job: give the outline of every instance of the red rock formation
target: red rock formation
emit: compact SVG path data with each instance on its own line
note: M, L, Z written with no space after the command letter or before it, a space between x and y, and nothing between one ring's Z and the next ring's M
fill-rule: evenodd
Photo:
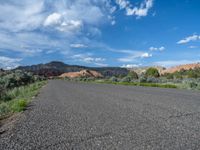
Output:
M169 73L173 73L177 71L181 71L182 69L187 70L196 68L200 68L200 63L196 63L194 64L187 64L174 67L167 69L162 71L161 74Z
M71 78L84 77L95 77L96 78L103 77L102 74L99 73L95 71L89 70L82 70L79 72L74 72L64 73L58 77L64 78L65 77Z

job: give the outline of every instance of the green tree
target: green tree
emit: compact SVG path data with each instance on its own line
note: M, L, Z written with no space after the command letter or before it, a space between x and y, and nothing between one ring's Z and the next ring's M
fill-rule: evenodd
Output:
M135 71L131 71L128 73L128 77L130 77L132 79L138 79L138 75Z
M161 76L160 75L158 69L154 68L151 68L147 69L147 70L145 74L146 77L153 77L157 78Z

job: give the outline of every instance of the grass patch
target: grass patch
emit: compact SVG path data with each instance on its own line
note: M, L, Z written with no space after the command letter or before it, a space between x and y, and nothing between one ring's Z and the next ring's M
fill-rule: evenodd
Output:
M174 84L168 84L154 83L141 83L137 82L139 83L133 82L118 82L104 81L95 81L95 83L103 83L108 84L123 85L134 86L138 86L153 87L168 88L179 88Z
M21 100L17 100L13 101L13 102L10 106L10 107L13 113L14 112L20 112L24 110L28 103L28 101L23 99L19 99Z
M17 112L20 112L24 110L29 102L31 101L32 97L36 96L38 94L39 90L42 86L46 84L46 81L39 81L41 82L36 82L32 84L25 86L17 87L11 90L7 91L5 95L4 95L0 101L0 118L3 118L3 116Z

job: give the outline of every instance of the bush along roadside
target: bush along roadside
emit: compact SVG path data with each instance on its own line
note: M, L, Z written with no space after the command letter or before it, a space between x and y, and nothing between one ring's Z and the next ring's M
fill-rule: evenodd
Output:
M48 82L46 81L39 81L25 86L17 87L14 88L5 92L3 96L1 97L0 102L0 119L2 119L16 112L20 112L24 110L28 104L32 99L33 97L37 95L41 87L45 85Z

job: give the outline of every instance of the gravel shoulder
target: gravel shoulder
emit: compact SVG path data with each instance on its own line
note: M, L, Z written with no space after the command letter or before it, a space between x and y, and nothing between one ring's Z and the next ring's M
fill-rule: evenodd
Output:
M67 149L106 149L110 150L115 149L126 149L124 150L141 149L159 149L179 149L183 150L194 149L200 149L200 92L172 89L166 89L143 87L125 86L104 84L82 83L70 82L59 80L51 80L41 91L37 98L31 104L18 120L14 123L15 125L8 131L0 134L0 150L7 150L15 149L16 150L31 149L35 150L52 149L60 150Z

